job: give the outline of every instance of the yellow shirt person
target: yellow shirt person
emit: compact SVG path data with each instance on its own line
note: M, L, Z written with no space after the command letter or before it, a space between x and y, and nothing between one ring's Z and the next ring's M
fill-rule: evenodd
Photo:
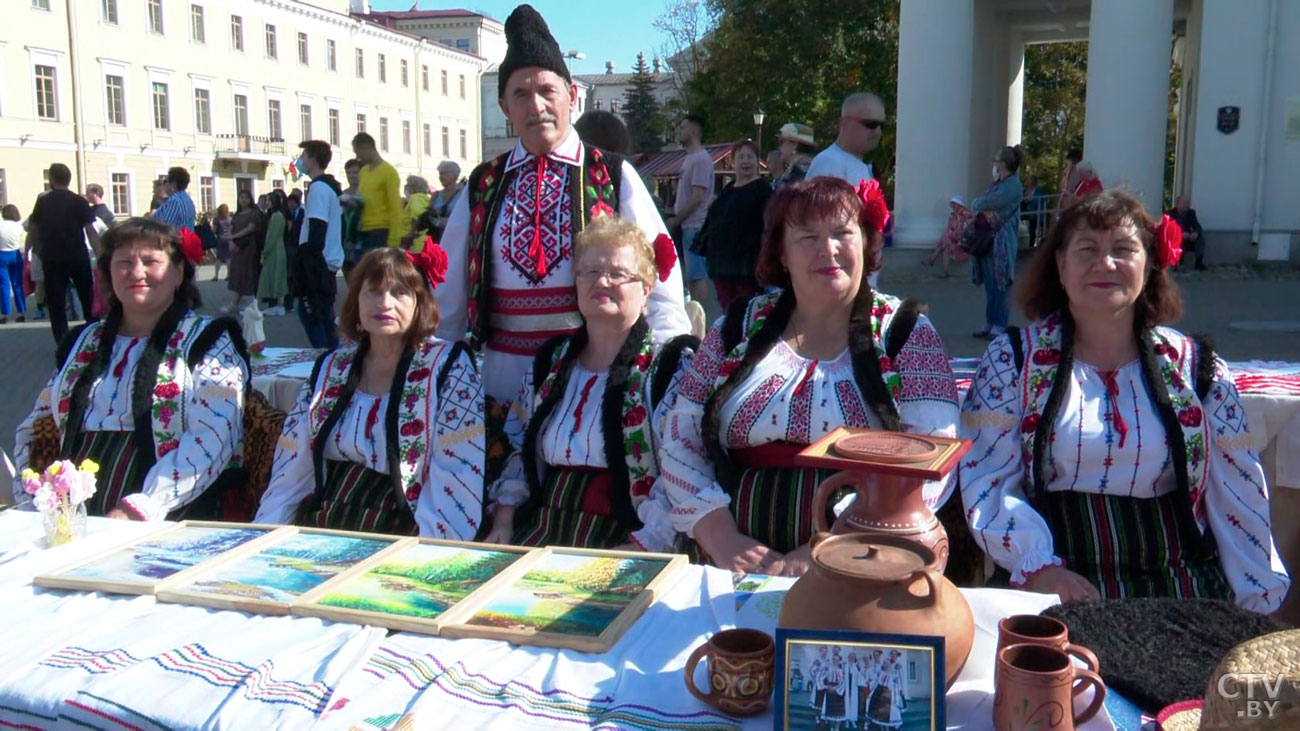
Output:
M381 244L378 240L380 231L386 231L382 243L393 247L399 246L402 238L407 233L402 208L402 189L399 176L395 168L380 157L373 137L364 132L358 132L351 141L355 156L362 163L357 192L362 201L362 209L358 227L364 249L374 248Z

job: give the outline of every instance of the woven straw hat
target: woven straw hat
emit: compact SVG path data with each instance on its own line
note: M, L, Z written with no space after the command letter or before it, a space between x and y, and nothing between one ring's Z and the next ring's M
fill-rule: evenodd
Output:
M1300 630L1288 630L1259 637L1234 647L1218 665L1209 683L1204 700L1179 703L1166 708L1156 717L1161 731L1217 731L1231 729L1284 729L1291 731L1300 727Z
M782 126L779 133L782 140L792 140L796 142L800 142L811 146L816 144L813 130L810 126L799 123L791 122Z

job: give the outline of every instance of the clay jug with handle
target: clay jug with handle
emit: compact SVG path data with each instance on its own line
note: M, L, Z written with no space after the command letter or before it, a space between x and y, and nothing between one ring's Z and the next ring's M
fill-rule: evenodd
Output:
M833 535L819 532L811 543L811 568L786 592L779 619L779 627L940 636L945 638L945 676L949 685L956 678L972 649L975 627L970 606L957 587L942 575L932 549L906 538L860 533Z
M823 481L815 490L812 506L812 516L815 530L841 534L855 532L910 539L932 550L936 558L935 562L940 574L946 568L949 552L948 535L940 522L923 500L924 479L853 470L847 470L835 474ZM826 524L826 502L837 490L846 486L855 489L857 497L830 527Z

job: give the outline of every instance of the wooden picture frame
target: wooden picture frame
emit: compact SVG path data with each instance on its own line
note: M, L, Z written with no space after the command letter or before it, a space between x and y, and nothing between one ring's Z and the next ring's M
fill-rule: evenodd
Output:
M439 635L447 617L462 602L481 593L494 591L517 565L527 560L528 554L536 550L525 547L438 539L411 539L401 545L357 565L301 596L289 608L294 616L313 617L335 621L356 623L424 634ZM413 559L412 554L429 554L428 558L446 560L466 550L490 559L489 554L509 554L516 557L510 563L473 589L458 597L434 616L419 616L411 612L385 611L343 605L343 594L359 582L381 582L375 569L403 558ZM398 577L389 581L419 582L414 577L386 574ZM383 598L371 596L360 599L359 603L368 601L377 603ZM327 603L332 597L340 597L336 604ZM403 596L420 591L400 592Z
M937 436L917 435L940 445L939 454L923 462L911 463L890 463L851 459L836 456L832 448L836 441L846 436L880 430L839 426L799 452L794 459L796 465L845 471L863 472L902 476L934 481L942 479L957 466L960 459L968 453L972 446L971 440Z
M776 676L774 680L773 718L776 731L824 728L834 724L854 725L861 722L863 713L885 715L897 712L907 728L923 727L935 731L946 728L946 686L944 640L941 636L911 635L777 628L776 633ZM841 695L819 683L816 665L836 656L839 652L840 670L846 674L846 692ZM849 674L847 667L850 654L870 654L882 652L881 660L867 660L862 668L876 673ZM904 701L901 705L892 687L888 696L877 698L875 689L882 685L901 688ZM858 686L864 676L876 678L865 686ZM860 702L863 687L868 689L865 703ZM884 662L895 654L892 662L883 670ZM879 680L893 675L893 684ZM893 725L888 718L884 718L885 725ZM821 680L827 680L823 667Z
M414 538L393 535L290 526L286 531L277 532L275 541L263 545L255 553L229 554L204 562L181 581L172 582L154 593L158 601L194 605L266 615L288 615L293 602L306 593L327 584L358 565L382 558L403 546L413 544ZM264 559L277 549L286 549L300 539L313 537L348 539L388 544L351 563L331 576L300 592L284 583L291 581L302 582L304 573L308 582L317 573L310 570L312 566L301 568L290 565L288 556L278 562L273 559ZM219 587L204 584L204 582L228 582ZM263 560L271 566L258 566L259 559Z
M649 606L675 583L688 563L686 555L586 549L563 547L548 547L540 549L499 576L494 586L475 593L458 604L442 618L441 634L446 637L499 639L518 644L571 649L595 653L607 653ZM575 570L578 560L588 560L607 559L657 562L662 564L648 581L638 587L612 616L607 615L616 607L593 608L596 603L578 591L572 601L564 596L520 587L530 574L536 576L549 569L551 573ZM495 608L505 609L524 595L531 595L530 603L549 601L572 605L568 609L586 606L588 616L599 612L603 616L592 620L591 633L574 629L588 620L573 620L571 626L557 630L549 629L568 617L554 617L548 625L537 626L541 621L530 612L503 614L490 611ZM533 627L516 622L514 626L502 626L500 622L509 622L512 616L532 620Z
M248 524L187 520L129 540L46 574L36 576L33 581L37 587L123 594L150 595L175 583L182 582L200 570L208 560L239 557L259 550L287 532L291 534L295 529L277 525ZM188 531L195 528L262 532L263 535L250 538L227 549L199 558L186 566L166 573L156 578L149 578L136 570L134 578L128 578L132 572L124 570L95 574L91 571L96 565L107 566L114 560L146 543L177 538ZM115 575L122 578L110 578Z

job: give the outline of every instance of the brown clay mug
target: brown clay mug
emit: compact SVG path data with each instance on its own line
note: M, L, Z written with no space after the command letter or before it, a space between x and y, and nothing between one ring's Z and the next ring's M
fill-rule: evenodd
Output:
M759 630L747 629L731 629L718 632L707 642L693 650L685 666L685 680L688 690L698 699L713 706L730 715L747 716L761 713L769 705L775 670L775 643L771 636ZM702 693L694 684L694 673L699 662L707 656L710 693Z
M1054 618L1038 615L1013 615L999 621L998 651L1015 644L1035 644L1053 647L1078 658L1094 673L1100 673L1098 658L1088 648L1068 643L1068 629L1065 624Z
M1100 677L1092 671L1075 667L1066 653L1054 647L1035 644L1019 644L1006 647L998 651L993 719L995 728L1016 731L1033 728L1039 731L1071 731L1097 714L1105 701L1106 689ZM1089 686L1093 686L1095 694L1091 704L1081 712L1074 712L1073 699Z

